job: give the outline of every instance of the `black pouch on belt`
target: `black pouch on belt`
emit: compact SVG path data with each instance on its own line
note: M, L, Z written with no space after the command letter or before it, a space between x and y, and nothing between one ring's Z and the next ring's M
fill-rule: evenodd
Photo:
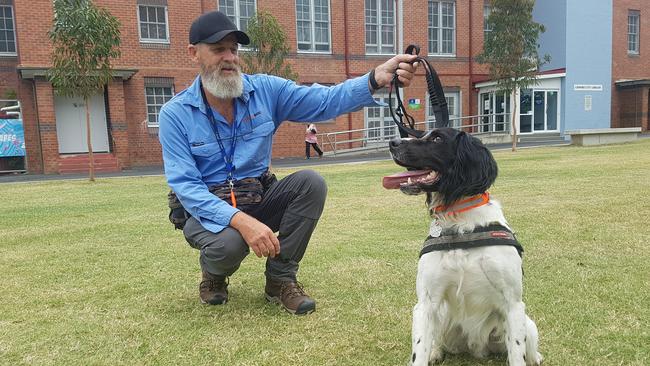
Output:
M233 182L232 192L234 192L237 208L244 212L248 212L253 207L261 202L264 192L264 187L261 182L260 178L245 178ZM232 206L233 204L231 197L231 187L228 182L210 186L209 191Z
M234 193L237 204L237 208L244 212L248 212L261 202L264 194L277 180L274 174L268 171L258 178L246 178L233 182ZM182 230L190 215L184 208L173 191L168 192L168 205L170 209L169 219L176 229ZM210 192L231 205L232 205L230 184L226 182L208 187Z

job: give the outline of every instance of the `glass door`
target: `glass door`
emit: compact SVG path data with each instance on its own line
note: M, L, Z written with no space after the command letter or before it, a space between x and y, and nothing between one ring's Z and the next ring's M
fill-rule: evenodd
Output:
M491 124L492 124L494 107L493 108L494 92L488 93L482 93L480 98L481 102L480 110L483 117L481 117L481 125L479 131L482 132L489 132Z
M546 115L546 130L553 131L558 130L558 91L547 91L546 98L547 102Z
M510 96L504 92L502 93L497 93L495 96L495 105L494 110L495 114L494 123L494 131L509 131L510 118L507 116L510 116Z
M520 133L528 133L554 131L558 130L558 90L540 90L522 89L520 96Z
M532 104L532 89L522 89L520 95L520 133L532 133L532 119L533 115Z
M533 132L545 131L546 109L546 91L535 91L533 99Z

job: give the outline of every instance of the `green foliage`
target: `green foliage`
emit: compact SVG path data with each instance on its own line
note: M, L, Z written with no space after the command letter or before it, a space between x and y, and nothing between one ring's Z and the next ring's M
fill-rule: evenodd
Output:
M294 72L289 64L285 64L285 60L290 50L286 42L287 37L285 32L275 17L268 12L264 11L260 11L248 22L247 33L251 40L250 51L243 51L241 57L244 62L244 70L249 74L262 73L275 75L294 80L298 79L298 74Z
M13 89L9 89L5 91L4 95L4 99L14 100L17 99L17 92Z
M544 26L532 20L532 12L535 0L491 0L491 13L488 19L492 31L488 32L484 44L484 51L476 58L479 63L489 64L491 78L496 81L499 89L511 93L518 88L526 88L536 83L536 74L540 66L551 60L547 54L542 61L538 55L538 40L539 34L545 31Z
M53 67L48 71L48 78L52 83L57 94L67 96L80 96L86 99L100 91L112 78L110 60L120 56L119 46L120 42L120 22L106 10L95 6L91 0L54 0L54 7L55 15L52 29L48 34L54 48L52 56Z

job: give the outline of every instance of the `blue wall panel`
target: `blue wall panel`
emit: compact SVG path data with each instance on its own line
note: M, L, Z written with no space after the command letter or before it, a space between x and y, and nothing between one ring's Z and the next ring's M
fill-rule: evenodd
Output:
M539 40L540 47L538 51L541 58L547 53L551 58L550 63L543 65L541 71L551 70L565 68L566 64L566 0L555 0L551 1L537 0L533 12L533 17L534 21L545 26L545 32L540 35Z
M564 130L595 128L609 128L611 124L611 101L612 35L612 0L571 0L566 3L567 8L566 17L566 66L565 111ZM574 91L576 85L602 85L602 91ZM592 95L592 111L585 111L585 95ZM547 4L552 1L539 1Z

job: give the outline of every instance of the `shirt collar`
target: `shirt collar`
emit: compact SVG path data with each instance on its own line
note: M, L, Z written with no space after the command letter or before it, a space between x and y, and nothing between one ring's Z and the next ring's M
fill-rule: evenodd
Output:
M200 86L200 76L197 76L194 80L192 84L187 88L185 97L182 103L190 105L199 109L202 113L207 113L207 110L202 98ZM254 91L251 84L249 79L249 75L245 74L242 74L243 84L243 91L241 96L236 99L240 99L243 103L248 103L251 95Z

